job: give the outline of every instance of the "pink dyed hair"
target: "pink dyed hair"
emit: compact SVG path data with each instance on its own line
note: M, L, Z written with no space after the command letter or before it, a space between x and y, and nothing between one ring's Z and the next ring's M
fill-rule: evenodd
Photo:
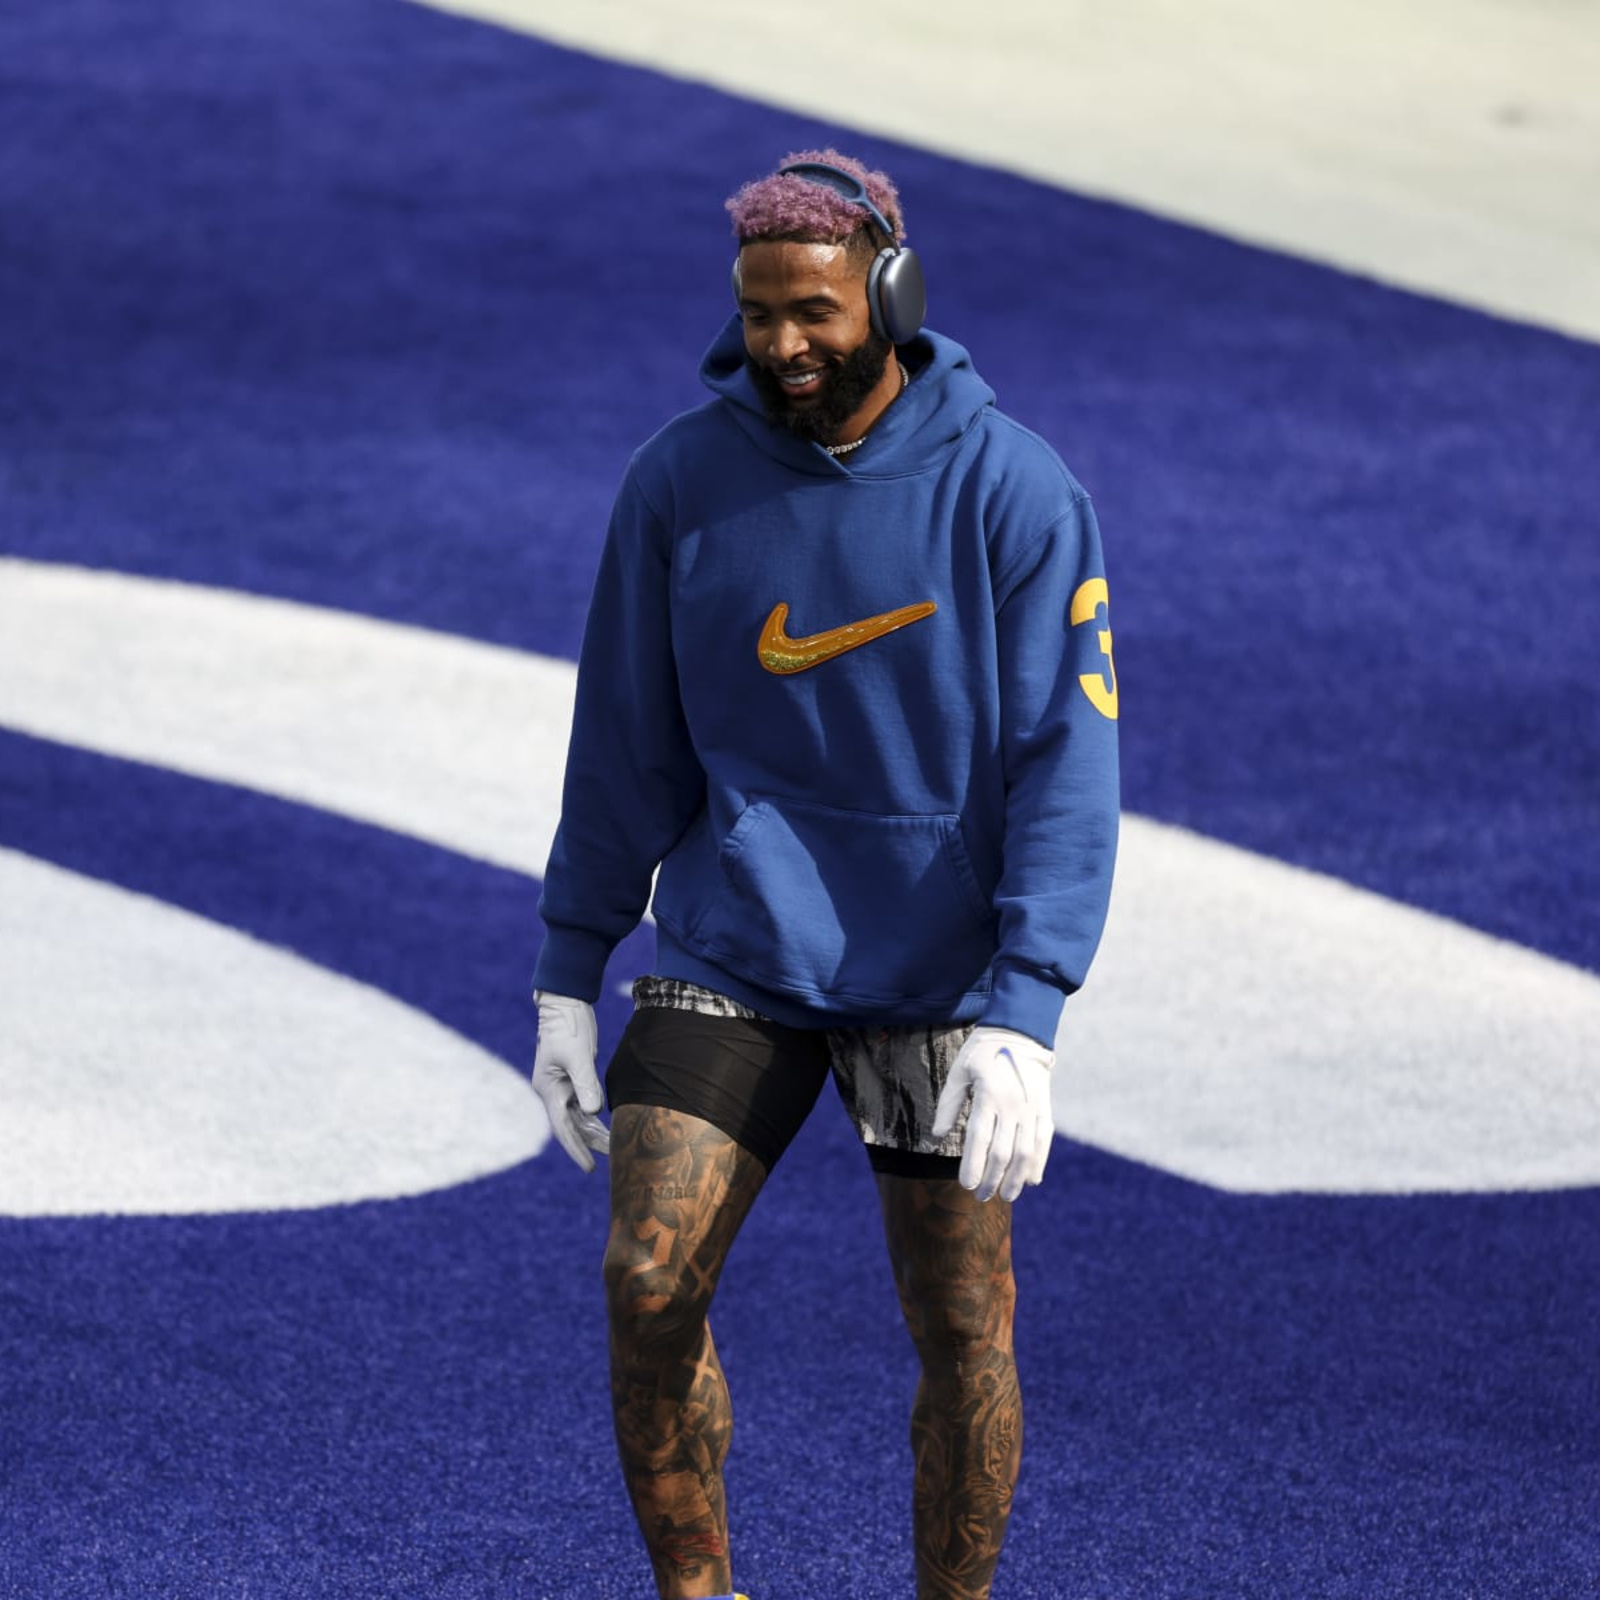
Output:
M775 173L744 185L725 204L740 244L756 239L785 239L836 244L845 242L865 224L871 226L870 213L838 193L798 175ZM830 148L823 151L801 151L785 157L779 167L797 162L820 162L838 168L862 181L871 200L893 228L896 243L904 242L905 234L897 189L886 174L868 169L862 162Z

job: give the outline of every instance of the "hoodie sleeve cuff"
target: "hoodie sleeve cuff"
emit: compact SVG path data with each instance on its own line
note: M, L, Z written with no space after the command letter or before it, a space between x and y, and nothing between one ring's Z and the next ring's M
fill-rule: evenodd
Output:
M606 964L611 953L610 944L601 936L582 930L566 928L550 928L536 963L532 985L535 990L569 997L595 1004L599 998Z
M1028 1036L1053 1051L1066 994L1057 984L1017 967L997 964L991 994L979 1021L983 1026L1008 1028Z

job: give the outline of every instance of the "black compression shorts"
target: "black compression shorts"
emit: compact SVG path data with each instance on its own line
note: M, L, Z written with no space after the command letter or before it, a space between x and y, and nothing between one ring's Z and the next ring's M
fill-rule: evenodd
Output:
M647 976L635 985L636 1010L613 1057L606 1077L608 1106L649 1105L680 1111L709 1122L752 1152L770 1173L804 1124L831 1072L876 1171L897 1176L952 1179L958 1174L964 1115L947 1139L935 1144L929 1131L939 1090L967 1031L964 1027L797 1029L774 1022L714 993L671 980Z

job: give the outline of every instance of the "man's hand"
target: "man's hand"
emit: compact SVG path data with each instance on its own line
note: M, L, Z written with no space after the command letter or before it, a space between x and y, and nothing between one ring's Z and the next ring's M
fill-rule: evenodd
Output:
M997 1191L1007 1202L1015 1200L1025 1185L1041 1181L1054 1134L1050 1082L1053 1053L1031 1038L1006 1028L976 1027L955 1060L935 1112L932 1136L942 1140L953 1128L969 1091L972 1097L959 1174L959 1182L987 1202Z
M532 1083L546 1110L554 1135L568 1155L586 1172L592 1172L596 1164L592 1152L609 1153L610 1133L598 1115L604 1103L596 1068L597 1028L594 1010L588 1003L555 994L535 993L539 1013L538 1038Z

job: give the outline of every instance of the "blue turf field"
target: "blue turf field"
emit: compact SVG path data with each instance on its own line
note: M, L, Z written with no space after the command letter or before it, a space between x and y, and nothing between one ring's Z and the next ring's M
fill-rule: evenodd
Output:
M611 490L632 446L696 395L694 365L727 308L722 195L788 149L838 140L896 173L930 277L933 323L967 343L1007 409L1051 439L1097 498L1113 576L1128 808L1352 881L1588 969L1600 971L1600 557L1599 350L997 174L402 5L67 2L0 22L0 554L245 590L571 658ZM480 1181L409 1199L250 1215L0 1219L0 1597L631 1597L648 1591L612 1465L597 1287L604 1200L554 1153ZM1000 1594L1017 1597L1581 1596L1600 1592L1599 1207L1595 1193L1328 1198L1228 1196L1067 1143L1018 1215L1029 1455ZM200 913L403 999L521 1071L532 1054L533 879L324 811L0 728L0 846ZM882 1266L869 1179L838 1118L818 1117L775 1180L731 1263L717 1326L740 1417L732 1473L738 1582L755 1596L906 1593L909 1355Z

